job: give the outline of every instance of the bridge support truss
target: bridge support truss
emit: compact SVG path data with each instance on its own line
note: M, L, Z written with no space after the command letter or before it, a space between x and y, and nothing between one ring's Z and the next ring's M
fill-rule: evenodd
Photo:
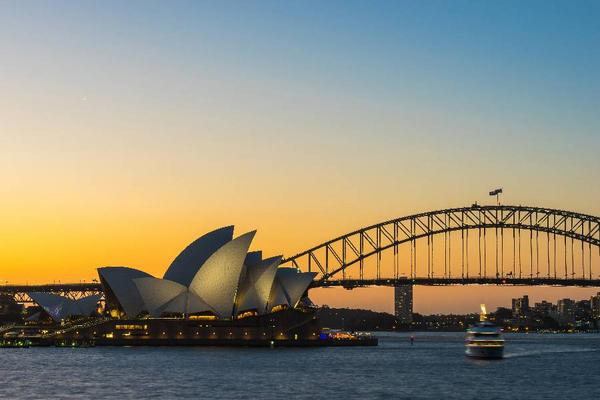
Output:
M103 294L101 286L99 283L86 283L64 284L59 284L31 285L0 285L0 295L11 296L17 303L34 303L27 293L40 292L56 294L76 300L88 296L100 294L101 296Z

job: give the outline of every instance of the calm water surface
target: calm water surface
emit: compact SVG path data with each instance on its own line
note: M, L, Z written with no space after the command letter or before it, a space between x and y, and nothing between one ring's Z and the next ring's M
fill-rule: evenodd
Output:
M463 333L417 333L415 344L411 346L407 334L380 334L380 346L373 348L257 349L243 348L90 348L72 349L54 348L0 349L0 399L108 399L129 398L194 399L203 398L226 399L292 399L301 398L388 399L395 398L418 399L567 399L600 398L600 335L507 335L506 359L498 361L468 360L463 354Z

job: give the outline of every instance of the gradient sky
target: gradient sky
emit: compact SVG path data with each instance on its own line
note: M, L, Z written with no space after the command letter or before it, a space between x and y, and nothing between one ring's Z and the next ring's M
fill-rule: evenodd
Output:
M504 203L564 208L600 216L600 23L599 1L517 1L513 2L439 1L167 2L1 1L0 12L0 280L19 283L92 280L99 265L127 265L160 275L180 250L201 233L232 223L239 233L255 228L259 231L253 246L272 254L292 254L349 230L419 211L488 202L487 191L496 186L505 187ZM416 311L439 312L477 310L479 302L507 305L512 296L529 292L536 298L587 297L591 290L543 288L416 288ZM349 305L391 311L391 290L378 288L349 291L329 289L313 293L317 302L340 306Z

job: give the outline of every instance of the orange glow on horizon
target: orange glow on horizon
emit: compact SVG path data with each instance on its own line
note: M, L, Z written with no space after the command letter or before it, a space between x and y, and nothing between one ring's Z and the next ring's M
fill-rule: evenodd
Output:
M148 209L132 209L132 216L126 217L124 209L112 214L74 213L70 215L64 210L37 216L29 214L30 222L24 225L24 220L8 219L2 228L4 239L0 245L1 283L38 283L90 281L97 278L95 268L107 265L123 265L141 269L160 277L178 253L198 236L219 226L237 221L235 236L252 229L259 229L251 249L262 249L266 256L279 254L290 255L329 238L357 228L341 220L334 224L334 215L302 219L296 214L298 225L288 225L285 216L294 215L283 210L270 210L271 218L267 218L267 212L259 207L252 215L241 212L207 212L179 209L168 216ZM510 298L530 294L532 302L544 299L555 301L560 298L569 297L584 299L598 291L594 289L529 287L502 287L475 286L471 287L415 287L415 311L424 313L477 311L478 304L485 302L492 310L499 306L510 307ZM389 312L393 310L393 289L384 287L347 290L339 288L317 289L311 291L311 298L317 303L337 307L365 308ZM439 253L436 260L438 268L444 263ZM329 226L329 222L342 228L336 232ZM205 218L192 218L191 215L204 215ZM261 226L252 225L255 220L262 222ZM295 226L304 226L304 234ZM362 226L377 221L370 220ZM38 229L26 228L37 225ZM455 269L459 260L454 260ZM383 270L389 268L389 261Z

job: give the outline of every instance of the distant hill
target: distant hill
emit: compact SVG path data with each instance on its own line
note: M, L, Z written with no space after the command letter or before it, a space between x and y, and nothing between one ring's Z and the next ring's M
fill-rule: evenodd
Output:
M383 312L376 312L369 310L341 308L330 308L325 306L320 308L318 313L323 327L353 331L406 331L410 330L429 331L463 331L470 325L480 320L478 314L474 314L456 315L452 314L446 315L441 314L431 315L423 315L416 313L413 314L413 323L410 325L402 324L391 314Z
M328 328L341 329L353 331L397 330L402 328L395 317L391 314L380 312L375 312L370 310L338 308L321 307L318 313L322 326Z

